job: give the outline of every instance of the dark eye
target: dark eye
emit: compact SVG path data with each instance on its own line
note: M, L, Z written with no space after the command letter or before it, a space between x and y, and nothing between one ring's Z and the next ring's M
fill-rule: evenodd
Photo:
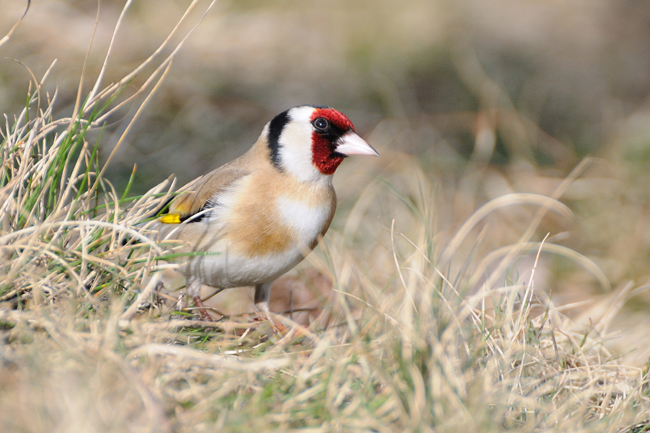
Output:
M320 117L315 119L312 123L314 127L318 130L323 131L327 130L329 127L329 121L324 118Z

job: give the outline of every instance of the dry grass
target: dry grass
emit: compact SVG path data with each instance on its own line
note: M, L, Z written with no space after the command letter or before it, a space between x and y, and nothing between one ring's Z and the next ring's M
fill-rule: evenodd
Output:
M313 268L331 280L332 299L325 305L330 321L300 324L281 314L275 317L287 329L275 334L268 323L231 318L208 324L194 320L189 313L161 309L154 288L167 249L151 240L145 224L175 186L167 181L136 197L117 192L103 174L111 158L100 163L96 152L101 141L88 138L125 105L132 104L140 114L160 84L181 44L167 45L162 49L170 55L153 57L116 84L102 85L102 71L88 93L81 84L72 117L58 118L53 114L57 96L42 91L45 78L33 79L25 111L4 119L0 189L0 334L0 430L9 432L108 431L247 431L499 431L640 432L649 430L648 368L627 365L605 347L613 319L627 299L647 289L629 284L611 291L606 274L592 260L560 243L561 236L548 236L549 229L571 225L574 215L562 201L580 194L593 179L586 174L598 163L586 158L567 176L538 175L547 189L537 194L507 191L477 207L471 193L481 181L496 181L484 150L495 144L494 122L476 132L476 148L466 175L458 184L441 188L429 180L416 159L384 145L381 159L360 168L343 166L338 181L356 188L345 191L340 218L297 277L304 279ZM585 269L577 286L601 286L607 293L579 314L553 297L553 284L568 284L561 276L549 277L551 253L572 268ZM125 96L124 87L139 73L139 88ZM391 125L381 124L369 138L376 143ZM129 131L128 125L113 152L117 152ZM508 112L498 116L507 125Z

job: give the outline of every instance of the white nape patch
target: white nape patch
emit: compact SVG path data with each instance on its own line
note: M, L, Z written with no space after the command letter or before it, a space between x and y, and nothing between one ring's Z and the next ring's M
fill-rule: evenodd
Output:
M294 229L300 242L306 245L311 244L318 236L322 231L324 226L330 217L331 209L330 204L313 207L301 201L294 200L286 197L280 197L277 201L278 209L283 223Z
M290 121L284 127L279 138L280 149L279 152L283 168L302 182L314 182L331 176L324 175L313 165L312 142L312 135L313 129L310 119L315 109L308 106L299 106L289 110Z

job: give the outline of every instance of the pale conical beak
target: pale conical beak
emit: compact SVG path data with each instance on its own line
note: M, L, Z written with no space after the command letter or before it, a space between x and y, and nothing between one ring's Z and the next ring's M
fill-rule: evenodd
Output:
M364 140L355 133L350 131L341 137L338 141L335 151L338 153L345 155L366 155L379 156L378 152Z

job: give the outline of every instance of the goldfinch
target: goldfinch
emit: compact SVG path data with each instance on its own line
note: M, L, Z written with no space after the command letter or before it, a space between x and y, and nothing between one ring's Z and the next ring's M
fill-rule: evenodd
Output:
M191 182L171 202L166 213L159 218L155 226L161 239L183 241L190 258L179 268L186 278L186 289L204 319L210 319L199 295L201 284L210 285L218 290L246 286L255 286L254 302L257 308L268 316L271 287L274 280L295 266L313 249L328 229L335 213L336 197L331 177L347 155L380 155L355 132L354 126L346 116L330 107L303 105L282 112L265 125L260 136L252 148L238 158Z

